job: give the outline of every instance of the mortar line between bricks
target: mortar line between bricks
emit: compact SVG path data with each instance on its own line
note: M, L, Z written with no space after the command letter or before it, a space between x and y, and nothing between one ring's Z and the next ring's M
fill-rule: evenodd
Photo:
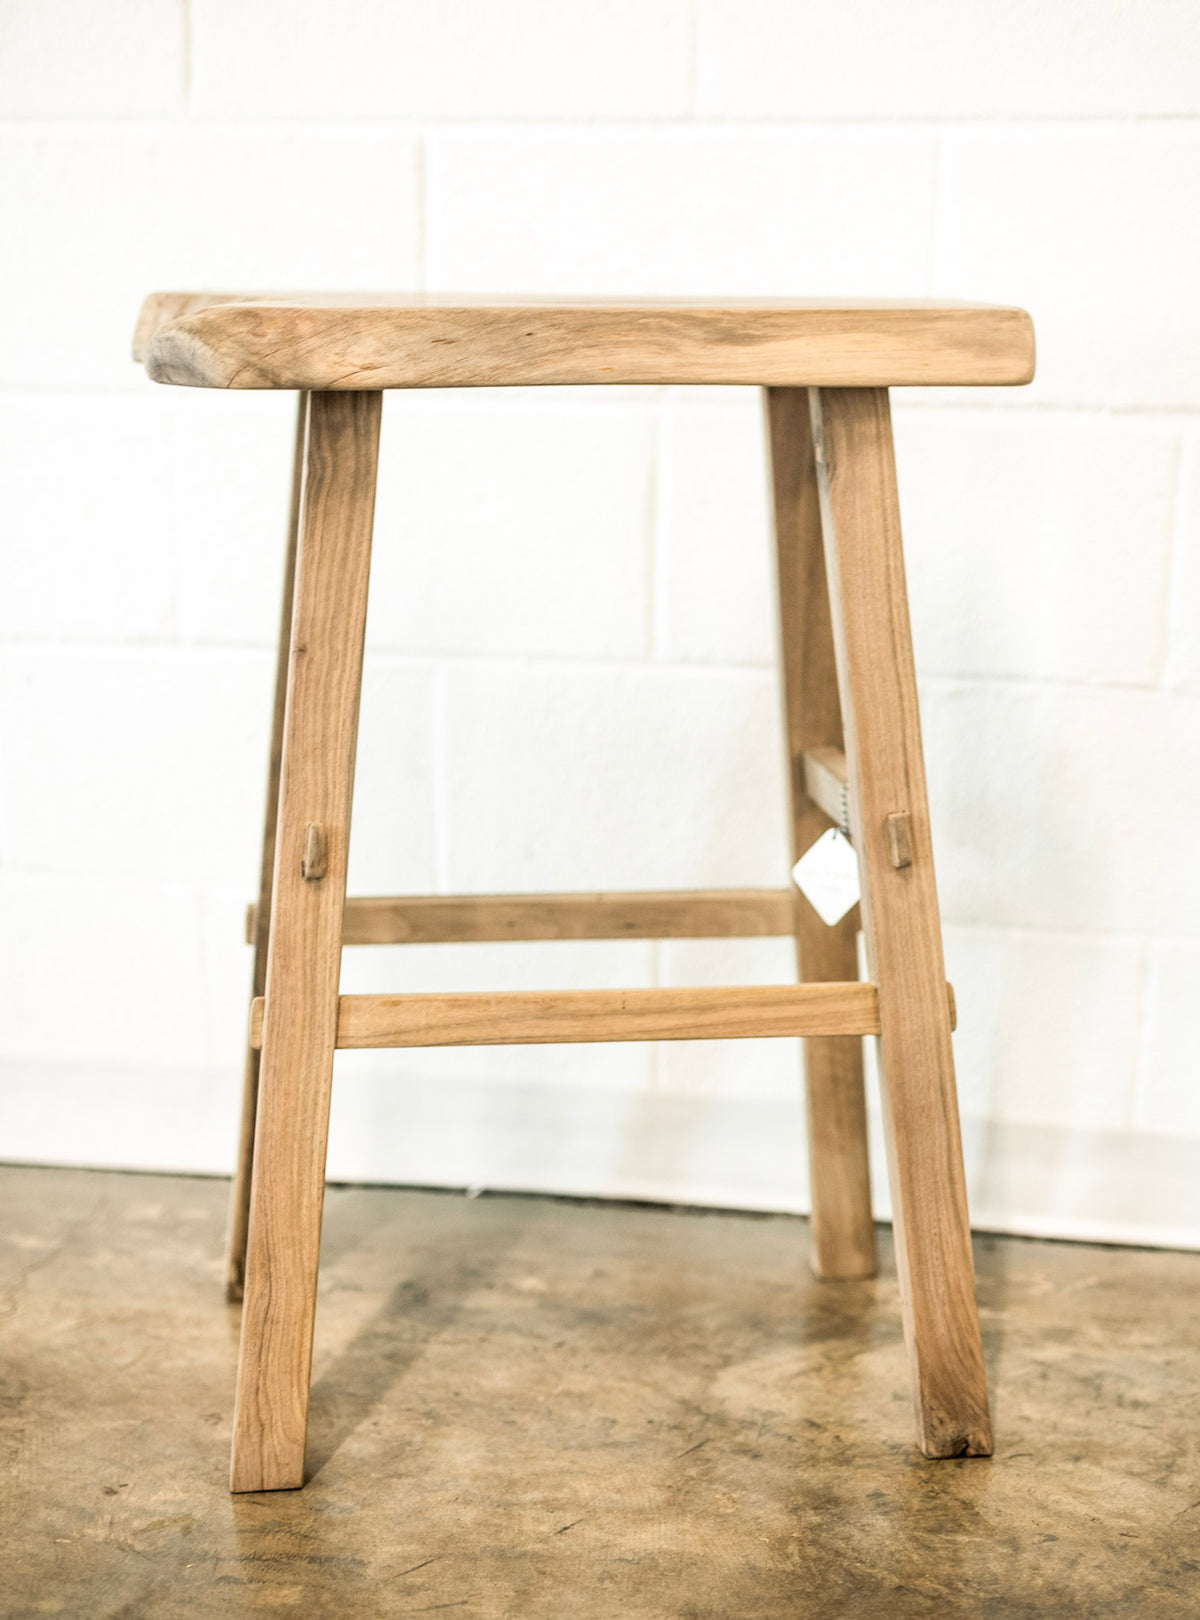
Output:
M1173 472L1170 534L1161 608L1163 636L1159 675L1160 689L1167 693L1179 690L1179 684L1186 681L1186 651L1177 645L1182 639L1184 628L1180 621L1181 612L1186 609L1185 595L1181 588L1184 575L1184 560L1187 549L1187 529L1190 513L1190 475L1197 451L1196 441L1185 436L1176 444Z
M743 662L586 656L574 658L560 654L474 653L437 649L411 651L367 646L367 665L431 670L440 664L460 668L499 671L540 670L563 673L628 674L688 674L706 677L774 677L775 665L769 660ZM1010 689L1016 692L1076 691L1100 695L1121 694L1165 697L1173 701L1200 702L1200 688L1181 684L1163 688L1151 683L1049 676L917 670L922 687L943 686ZM272 644L216 641L128 640L33 637L27 639L0 635L0 655L57 654L68 657L86 653L106 653L125 656L211 654L270 656Z
M685 71L685 114L694 121L697 117L699 75L700 41L699 0L687 0L686 12L687 28Z
M103 875L87 870L75 870L64 867L25 866L0 862L0 879L14 877L39 881L51 880L70 885L73 890L92 890L96 892L106 892L113 889L151 893L161 896L173 896L198 903L215 900L225 900L244 910L246 903L246 884L227 878L207 885L165 875L147 876L137 873Z
M518 670L528 667L565 672L630 673L675 670L700 674L771 675L774 666L769 662L708 662L679 660L654 660L648 657L569 656L565 654L477 653L443 649L410 650L368 646L365 654L368 665L434 670L443 665L476 667L487 670ZM269 642L240 642L217 640L126 639L26 637L0 635L0 653L43 655L58 652L68 655L101 652L128 655L162 654L184 656L189 654L272 655L275 647Z
M1138 682L1030 675L970 673L956 674L952 672L922 670L918 667L918 682L921 687L947 686L989 689L1007 688L1017 692L1058 691L1073 691L1103 695L1116 693L1158 698L1187 699L1200 702L1200 688L1190 690L1185 687L1163 688L1152 681Z
M39 133L68 132L90 137L105 130L140 130L157 134L184 131L190 132L312 134L365 133L412 137L420 130L526 129L560 136L564 129L600 135L609 130L678 131L699 134L708 129L818 132L824 129L883 131L897 127L907 131L998 130L1029 131L1077 129L1090 132L1137 133L1200 131L1200 113L1166 113L1029 114L1003 113L771 115L698 112L565 114L489 113L432 116L415 112L406 116L336 114L328 116L209 114L8 114L0 117L0 135L8 130Z
M1008 938L1016 937L1048 941L1101 942L1130 949L1147 948L1159 944L1175 944L1200 946L1200 929L1194 934L1171 934L1149 933L1143 929L1138 930L1061 926L1050 927L1033 923L975 922L955 921L943 913L943 927L947 934Z
M665 529L663 508L665 499L663 411L661 407L650 416L651 443L649 488L647 494L645 569L645 592L644 634L647 660L654 663L663 662L664 630L661 619L665 597L661 575L664 566Z
M206 1067L220 1069L223 1054L221 1032L224 1011L219 972L214 972L214 953L211 948L209 903L211 898L201 890L195 894L193 902L194 923L197 937L197 975L199 982L200 1019L203 1051Z
M415 184L414 189L416 282L418 291L425 292L428 288L429 200L428 144L426 136L423 132L416 137L414 157L415 171Z
M193 85L193 21L191 0L179 0L180 44L180 89L182 106L185 117L190 120L192 107Z
M432 826L432 860L435 889L438 893L447 892L450 857L449 845L448 788L446 773L448 766L448 752L445 669L440 663L433 666L430 711L431 745L430 774L430 811Z
M945 137L939 134L934 144L930 238L930 259L927 284L930 296L937 296L943 284L942 274L947 228L947 177L949 158Z
M240 910L246 905L247 884L230 877L202 885L169 877L117 872L103 877L84 871L0 862L0 883L7 879L68 887L74 892L109 893L116 890L176 898L201 905L213 901L230 903ZM1162 947L1200 949L1200 930L1195 933L1056 926L1052 928L1033 923L965 922L943 915L943 926L947 934L988 938L1095 943L1150 951ZM718 941L722 948L761 947L762 939L734 939ZM440 894L478 892L447 888L444 881L433 892ZM567 940L547 943L568 946L583 942ZM598 943L629 944L627 940ZM639 943L660 945L664 942L644 941Z
M166 455L166 479L168 523L164 525L166 531L165 540L169 550L169 590L165 615L173 631L168 640L177 644L184 632L184 582L187 558L186 532L183 511L183 450L180 414L170 411L163 420Z
M989 419L996 425L1019 421L1035 426L1042 420L1059 422L1073 418L1081 425L1135 424L1139 427L1154 426L1177 431L1186 431L1200 425L1200 406L1131 406L1115 407L1034 400L1014 400L1010 405L994 398L981 398L977 404L966 402L950 404L940 399L924 399L916 390L892 389L893 413L897 419L911 416L952 425L956 423L978 425L981 419Z
M950 405L941 398L926 398L926 389L893 389L893 413L898 417L911 413L950 421L973 422L989 414L1003 421L1074 417L1085 423L1126 422L1194 430L1200 426L1200 401L1188 405L1131 404L1114 406L1082 401L1029 400L1014 393L1010 404L990 393L973 404L967 396ZM582 389L574 409L603 412L653 408L657 400L683 412L729 412L741 409L735 397L751 392L750 385L699 386L693 391L685 385L615 385L607 395L602 387ZM132 380L129 384L109 383L46 384L0 382L0 402L39 398L80 402L101 399L142 402L163 410L177 404L185 392L213 393L217 390L190 391L150 386L140 379L131 363ZM562 396L575 391L567 386L537 389L538 399L512 399L499 408L488 390L478 390L479 398L463 397L472 391L428 389L389 389L390 398L408 401L419 395L431 414L502 411L509 415L534 415L561 408ZM238 391L238 397L266 394L268 390Z
M1137 1042L1132 1072L1128 1080L1126 1127L1132 1131L1138 1130L1144 1102L1150 1087L1150 1040L1157 995L1158 976L1153 970L1153 952L1156 941L1152 935L1143 941L1137 969Z

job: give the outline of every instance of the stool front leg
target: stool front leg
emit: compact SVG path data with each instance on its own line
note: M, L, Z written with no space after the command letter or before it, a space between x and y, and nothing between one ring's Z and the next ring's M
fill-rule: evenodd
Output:
M898 1270L919 1443L931 1458L990 1454L992 1443L977 1307L941 937L904 570L889 405L886 389L811 389L817 471L848 768L852 833L861 875L863 921L870 972L878 987L879 1049Z
M804 774L805 750L843 744L830 606L826 578L808 391L801 388L771 388L765 391L773 484L782 677L789 778L793 862L831 825L828 818L807 795ZM804 1063L812 1212L811 1266L823 1278L859 1278L875 1275L877 1258L870 1188L861 1037L816 1037L805 1040ZM798 970L803 982L857 980L858 908L833 927L827 926L796 888L793 893Z
M307 426L308 393L298 395L291 501L285 556L271 735L258 896L254 914L252 999L265 995L283 740L297 548ZM253 1045L247 1047L237 1161L231 1191L226 1260L226 1298L233 1304L243 1299L251 1181L261 1052Z
M234 1427L231 1488L237 1492L302 1486L332 1072L336 1038L346 874L382 397L377 392L323 392L310 397L294 611L292 617L250 1210L245 1288Z

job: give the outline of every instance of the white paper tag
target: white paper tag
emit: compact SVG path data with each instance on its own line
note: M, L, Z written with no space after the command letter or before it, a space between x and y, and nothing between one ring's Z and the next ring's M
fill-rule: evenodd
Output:
M860 899L858 864L853 847L839 829L831 828L824 833L796 863L792 872L793 881L826 924L832 926L840 922Z

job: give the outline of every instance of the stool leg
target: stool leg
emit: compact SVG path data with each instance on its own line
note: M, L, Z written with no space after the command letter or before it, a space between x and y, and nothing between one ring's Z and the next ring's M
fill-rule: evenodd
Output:
M843 745L831 617L825 570L808 392L800 388L770 388L766 396L774 496L782 673L789 773L793 861L799 858L831 823L805 792L802 757L807 748ZM873 1276L878 1263L870 1193L862 1040L855 1037L820 1037L805 1041L805 1076L812 1199L812 1266L817 1275L833 1279ZM857 979L858 907L835 927L828 927L796 889L793 896L799 977L806 981L847 981Z
M242 1327L233 1441L232 1490L294 1489L302 1484L331 1083L336 1034L347 855L367 598L381 397L380 393L322 392L311 395L282 755L279 810Z
M285 706L307 419L308 393L298 394L291 504L285 557L271 737L258 894L255 916L252 998L265 994ZM226 1298L232 1303L242 1300L259 1077L260 1051L248 1046L244 1072L243 1095L237 1161L232 1185L227 1240Z
M919 1444L930 1458L990 1454L991 1434L977 1310L943 959L906 592L888 396L885 389L815 389L811 391L817 470L851 796L852 830L862 878L862 912L870 971L878 987L881 1028L879 1047L898 1269Z

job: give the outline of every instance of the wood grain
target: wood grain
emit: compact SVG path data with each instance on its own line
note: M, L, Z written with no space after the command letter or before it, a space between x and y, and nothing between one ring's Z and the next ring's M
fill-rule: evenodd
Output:
M782 676L791 814L792 860L797 859L842 813L842 783L832 775L841 756L842 732L808 397L804 390L770 389L766 398L773 481ZM819 1276L847 1278L873 1275L878 1264L872 1215L861 1039L816 1037L805 1043L805 1087L812 1200L811 1264ZM796 889L793 920L799 977L806 983L857 979L858 907L834 927L829 927ZM823 784L836 789L836 799L825 804L809 790L809 764L822 767Z
M337 1038L338 1048L552 1044L662 1040L760 1038L879 1033L875 986L864 982L837 984L620 990L374 995L341 996ZM258 1002L252 1017L252 1038L263 1004Z
M343 943L347 945L641 938L683 939L778 936L792 932L792 893L785 889L443 896L348 897L344 908ZM248 934L252 939L257 910L251 906L247 918Z
M267 293L152 293L140 314L133 349L154 381L186 386L246 389L362 390L392 388L570 384L1005 385L1029 382L1034 364L1032 323L1020 309L948 301L824 300L528 300L406 294Z
M308 416L308 394L300 393L297 404L291 495L285 553L270 746L265 799L258 900L251 910L252 920L247 943L253 944L252 999L265 993L269 938L289 653ZM226 1298L233 1304L243 1299L252 1166L256 1125L260 1056L257 1045L250 1044L246 1056L237 1158L232 1183L226 1254Z
M862 910L869 970L879 987L880 1059L898 1267L919 1442L928 1457L989 1454L991 1434L977 1310L936 889L904 571L889 405L886 390L821 390L812 391L818 477L851 795L852 828L862 881ZM907 814L911 861L897 869L888 834L888 817Z
M849 827L849 791L845 755L841 748L820 747L804 751L802 763L802 778L806 796L837 826L845 830Z
M234 1428L232 1489L250 1491L298 1487L302 1482L333 1055L336 1043L343 906L368 584L381 401L379 393L314 395L310 402L302 518L289 662L247 1262ZM306 881L302 865L308 825L320 825L327 835L327 876Z

